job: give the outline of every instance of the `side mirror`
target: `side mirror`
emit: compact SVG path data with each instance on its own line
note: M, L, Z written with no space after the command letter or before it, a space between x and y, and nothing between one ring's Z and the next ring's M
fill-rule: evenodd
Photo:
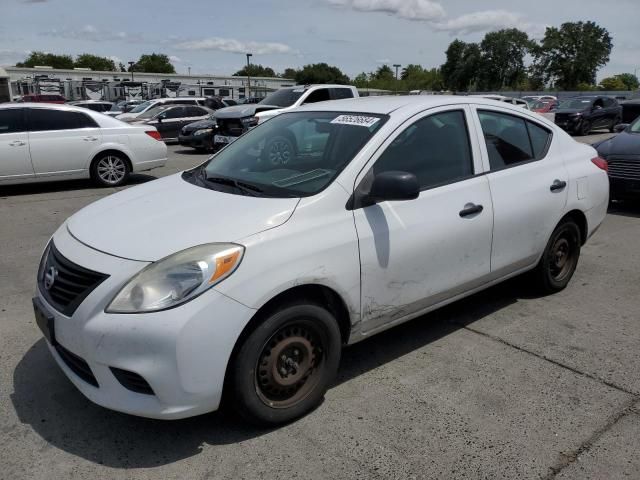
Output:
M630 125L626 123L622 123L615 126L614 129L616 133L620 133L626 130L629 126Z
M158 123L162 123L164 117L162 116L158 116L156 119Z
M377 203L385 201L403 201L417 199L420 193L420 187L416 176L411 173L399 171L388 171L377 174L374 178L369 192L367 196L367 200L372 203Z

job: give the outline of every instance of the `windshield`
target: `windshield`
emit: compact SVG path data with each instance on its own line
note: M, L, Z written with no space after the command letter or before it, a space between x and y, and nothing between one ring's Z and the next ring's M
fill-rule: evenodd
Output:
M141 114L136 118L139 119L147 119L155 117L158 114L163 111L167 109L167 107L163 105L159 105L159 106L154 107Z
M568 99L560 102L558 109L578 109L582 110L585 109L591 105L593 101L592 99Z
M138 113L142 112L154 102L149 101L145 101L147 102L144 102L132 109L129 113Z
M387 120L388 116L365 113L317 112L294 112L278 116L251 130L226 147L202 166L184 174L185 179L201 186L238 194L246 194L284 198L314 195L328 186Z
M628 130L632 133L640 133L640 117L638 117L630 126Z
M288 107L294 104L299 97L306 91L302 88L288 89L282 89L275 92L271 94L266 97L258 103L265 105L271 105L281 107Z

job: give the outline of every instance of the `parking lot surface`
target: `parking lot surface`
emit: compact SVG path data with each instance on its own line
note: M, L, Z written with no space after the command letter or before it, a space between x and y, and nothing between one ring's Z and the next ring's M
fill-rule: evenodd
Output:
M272 430L255 429L225 411L174 422L147 420L113 412L92 404L79 393L56 366L33 319L31 301L39 257L49 237L70 214L116 189L96 189L88 182L76 182L4 187L0 194L0 479L107 478L111 479L334 478L564 478L640 478L640 248L640 204L614 205L602 226L583 250L577 273L565 292L543 298L533 294L523 278L515 279L345 349L338 380L317 410L293 424ZM138 184L194 166L207 158L182 147L170 146L170 160L165 168L132 178ZM580 140L594 142L599 135Z

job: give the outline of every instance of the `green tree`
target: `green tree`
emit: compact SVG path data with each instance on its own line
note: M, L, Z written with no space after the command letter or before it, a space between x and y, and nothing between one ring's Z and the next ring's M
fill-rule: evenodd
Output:
M264 67L258 64L252 64L244 67L240 70L233 74L233 76L240 76L263 77L275 77L277 76L275 72L272 68L268 67Z
M349 84L350 82L349 77L342 72L338 67L332 66L325 63L319 63L306 65L300 70L296 72L295 80L299 84L329 83L342 84Z
M617 76L609 77L605 78L600 82L599 87L601 90L608 91L618 91L627 90L627 86L622 79Z
M118 66L119 71L122 72L126 72L127 70L126 66L121 62L120 62Z
M284 78L293 79L295 79L298 70L294 68L286 68L282 74L280 76Z
M369 88L369 76L367 73L363 72L359 74L353 79L353 85L359 88Z
M434 90L438 91L443 89L442 78L438 69L432 69L428 70L420 65L413 64L409 64L401 71L401 90L405 91L418 90Z
M478 78L479 88L485 90L499 90L505 88L515 88L517 84L522 83L526 77L526 68L524 62L525 57L532 47L532 43L526 33L515 28L506 29L486 34L480 45L481 59L479 66Z
M161 54L154 53L150 54L143 54L133 66L133 70L137 72L158 73L176 73L174 68L166 54ZM129 67L128 71L131 71L131 67Z
M85 54L78 55L75 61L75 67L85 68L89 68L93 70L100 71L116 71L116 67L114 61L108 58L104 57L97 56L92 54L84 53Z
M25 67L32 68L36 66L47 66L59 69L72 69L74 66L73 58L69 55L59 55L37 51L34 51L29 54L25 61L16 63L16 67Z
M373 78L378 81L387 82L391 82L395 79L395 75L393 70L387 65L381 65L376 71L373 75Z
M467 91L476 89L478 77L478 73L482 58L481 51L479 45L475 43L469 43L456 39L449 46L446 52L447 61L439 68L445 88L454 91Z
M630 91L637 90L640 86L640 82L637 76L633 74L629 73L622 73L624 74L619 74L614 77L619 78L625 85L625 90L632 90Z
M590 85L595 84L597 71L608 62L613 45L611 36L607 30L601 27L594 22L571 22L562 24L560 28L552 27L547 28L542 42L533 50L535 71L546 82L567 90L575 89L580 83Z

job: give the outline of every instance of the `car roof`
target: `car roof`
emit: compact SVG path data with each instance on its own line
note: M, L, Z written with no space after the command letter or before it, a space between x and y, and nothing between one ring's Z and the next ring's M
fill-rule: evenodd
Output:
M53 109L58 110L80 112L86 114L93 111L80 107L77 107L73 105L69 104L55 104L35 102L26 102L22 103L14 103L0 104L0 108L30 108Z

